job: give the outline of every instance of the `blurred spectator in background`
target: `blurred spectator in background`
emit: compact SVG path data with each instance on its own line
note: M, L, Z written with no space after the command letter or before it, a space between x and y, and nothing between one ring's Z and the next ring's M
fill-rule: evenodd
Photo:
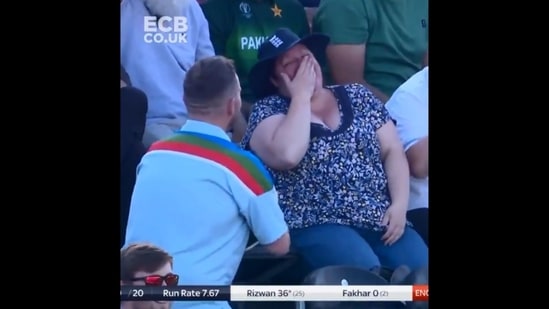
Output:
M236 114L241 112L240 86L232 61L220 56L199 60L189 71L184 82L185 102L189 112L189 119L178 133L167 139L154 143L140 164L130 210L126 239L128 243L143 241L152 242L161 246L174 256L176 272L183 274L182 285L231 285L244 253L251 229L261 245L265 245L267 251L277 255L288 253L290 243L287 226L278 203L278 197L270 176L257 157L232 143L225 132ZM174 308L202 308L206 305L213 306L207 308L230 308L226 302L174 302Z
M304 7L296 0L208 0L202 7L209 24L210 37L215 49L216 54L226 56L234 61L241 84L242 89L243 115L238 119L232 139L240 141L246 129L246 119L248 118L251 106L255 99L249 87L248 77L249 71L257 60L257 50L262 42L277 29L286 26L302 37L310 32Z
M301 4L305 7L306 12L309 25L312 31L312 23L314 16L316 13L320 0L300 0Z
M121 65L120 113L120 216L121 220L120 225L120 247L124 242L128 213L136 176L136 170L137 166L145 152L145 148L142 141L145 126L145 122L147 110L147 96L141 91L131 86L131 80L129 76Z
M214 55L213 47L209 39L208 24L196 0L122 0L121 5L121 54L122 64L131 76L133 85L146 93L149 103L146 126L143 140L146 148L155 141L170 136L183 125L186 119L187 111L183 102L183 82L187 71L197 60Z
M121 285L138 286L178 286L179 275L172 273L173 259L167 252L160 248L150 244L141 243L139 244L132 244L121 250L120 259L120 271ZM171 308L171 302L167 301L138 301L134 302L126 301L121 303L121 309L167 309Z
M395 120L397 129L405 150L409 165L411 175L410 184L410 197L407 215L408 219L424 240L428 245L428 211L429 203L428 194L429 180L428 129L428 115L429 103L428 86L429 78L428 67L426 67L419 72L415 74L395 91L385 106L394 120Z
M318 7L320 2L320 0L299 0L304 7L312 7L310 8Z
M313 22L313 32L322 32L330 37L331 43L327 50L327 55L329 62L328 70L335 84L360 83L364 85L385 103L395 90L404 82L422 68L423 58L427 50L428 34L428 0L401 0L397 1L377 0L321 0Z
M131 80L128 73L127 72L121 64L120 80L121 78L121 88L125 86L131 86Z
M256 95L263 98L254 104L247 132L242 142L243 146L257 154L269 168L279 192L280 203L290 230L292 245L313 270L329 265L346 265L372 269L384 266L392 269L405 264L413 269L428 265L428 249L418 233L406 224L409 190L409 172L403 148L389 114L380 101L366 88L359 84L324 87L320 66L316 58L322 59L329 40L327 36L314 34L301 40L288 29L280 29L259 48L259 60L250 73L251 88Z

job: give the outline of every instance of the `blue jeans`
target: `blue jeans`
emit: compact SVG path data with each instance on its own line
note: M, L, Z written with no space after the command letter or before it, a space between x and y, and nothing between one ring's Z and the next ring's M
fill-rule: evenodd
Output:
M381 239L383 232L377 232L334 224L327 224L301 229L295 229L290 231L292 247L301 255L305 263L314 270L327 266L337 265L354 266L369 269L382 266L393 269L405 264L413 270L428 265L428 249L425 243L416 231L410 227L406 227L404 233L400 239L391 246L386 246Z

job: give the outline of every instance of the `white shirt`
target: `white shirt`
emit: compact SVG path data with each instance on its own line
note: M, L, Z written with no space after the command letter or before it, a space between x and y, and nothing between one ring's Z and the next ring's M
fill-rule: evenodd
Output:
M386 104L386 107L392 117L396 122L397 130L406 152L422 138L428 136L428 67L425 68L412 76L396 90ZM410 197L408 210L420 208L428 208L428 178L420 179L411 176L410 181Z

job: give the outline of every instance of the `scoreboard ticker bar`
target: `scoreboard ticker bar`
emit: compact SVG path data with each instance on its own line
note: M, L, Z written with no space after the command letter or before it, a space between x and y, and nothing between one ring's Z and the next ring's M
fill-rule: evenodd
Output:
M149 301L153 300L162 301L270 301L385 301L428 301L428 285L397 285L363 286L322 285L306 286L250 286L234 285L231 286L121 286L121 301Z
M121 301L157 300L180 301L230 301L231 286L121 286Z

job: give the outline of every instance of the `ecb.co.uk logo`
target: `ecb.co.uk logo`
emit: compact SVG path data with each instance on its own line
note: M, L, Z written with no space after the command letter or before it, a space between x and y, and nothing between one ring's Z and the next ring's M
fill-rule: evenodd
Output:
M184 16L164 16L160 17L154 16L144 16L144 41L147 43L187 43L188 19Z

